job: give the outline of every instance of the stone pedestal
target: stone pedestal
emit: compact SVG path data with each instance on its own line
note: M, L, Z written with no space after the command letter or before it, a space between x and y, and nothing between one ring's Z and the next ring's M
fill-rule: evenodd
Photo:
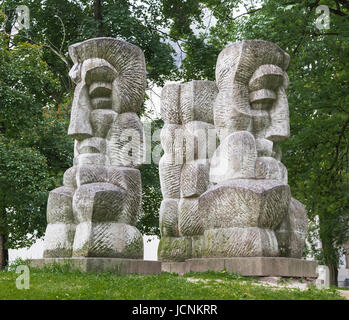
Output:
M84 272L104 272L109 271L114 272L121 275L128 274L161 274L161 262L157 261L147 261L139 259L106 258L89 258L83 257L81 258L52 258L34 259L30 261L30 266L35 267L41 268L45 266L50 265L55 263L61 265L67 265L74 269L78 269Z
M342 287L349 288L349 268L340 268L338 271L338 287Z
M216 258L194 259L189 259L184 262L162 262L162 271L166 272L175 273L182 275L188 272L198 272L213 271L220 272L224 270L229 273L236 273L245 276L264 277L268 276L279 277L312 278L317 278L317 262L300 259L279 257L236 257L232 258Z
M330 271L327 265L320 265L317 267L317 271L318 277L316 280L316 287L319 289L329 289L330 287Z

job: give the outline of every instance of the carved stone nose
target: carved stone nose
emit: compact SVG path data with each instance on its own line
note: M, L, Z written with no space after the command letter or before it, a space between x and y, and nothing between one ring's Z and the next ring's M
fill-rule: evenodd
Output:
M68 135L79 141L89 138L93 136L93 131L92 126L90 121L90 117L91 109L89 100L88 93L86 86L81 88L81 89L78 95L74 98L72 106L70 123L68 131Z
M87 138L93 137L93 132L92 127L90 121L90 112L89 110L85 110L81 111L77 115L78 111L74 112L74 108L72 108L71 120L70 123L68 131L68 135L79 141L81 141Z

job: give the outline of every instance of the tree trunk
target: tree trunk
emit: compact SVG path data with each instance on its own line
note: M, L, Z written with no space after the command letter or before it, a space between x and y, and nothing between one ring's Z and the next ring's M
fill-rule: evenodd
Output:
M324 260L324 264L328 266L330 274L330 285L334 286L338 286L338 277L339 259L339 255L338 248L334 245L335 241L334 236L332 231L325 227L331 223L331 220L328 218L331 213L326 211L323 216L319 216L320 224L320 237L322 245L322 251Z
M97 24L97 34L99 37L103 36L103 29L102 12L102 0L94 0L94 19L96 20Z
M330 284L337 287L338 285L338 266L335 265L331 263L327 266L329 267L330 275Z
M6 267L8 263L8 259L9 255L8 254L8 250L6 247L6 239L5 235L1 235L0 233L0 270L5 268Z
M339 259L336 255L337 251L336 249L328 239L327 240L326 242L322 240L323 249L324 261L327 266L328 266L330 274L330 285L337 286L338 286L338 270L339 264L338 266Z

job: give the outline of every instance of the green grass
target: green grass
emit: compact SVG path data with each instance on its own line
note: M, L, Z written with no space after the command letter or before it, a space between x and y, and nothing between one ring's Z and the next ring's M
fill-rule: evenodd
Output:
M21 300L26 299L57 299L62 300L91 299L96 300L103 299L153 299L158 300L171 299L180 299L201 300L208 299L247 300L251 299L264 300L305 300L324 300L343 299L336 289L318 290L313 286L304 291L298 289L276 288L261 286L257 280L223 272L191 273L187 274L183 277L167 273L146 276L138 275L131 275L123 276L110 273L85 273L75 270L69 270L67 266L61 266L55 265L41 269L30 268L30 290L17 290L16 285L16 278L20 275L15 272L16 264L5 271L0 271L0 300L15 299Z

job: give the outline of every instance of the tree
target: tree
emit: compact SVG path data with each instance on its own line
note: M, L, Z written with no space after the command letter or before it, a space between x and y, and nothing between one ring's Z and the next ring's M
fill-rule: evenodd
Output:
M138 222L137 227L143 234L160 236L159 223L159 212L162 196L160 185L160 180L158 170L158 164L153 161L150 162L152 163L143 165L140 170L142 178L142 209L139 221ZM158 146L160 137L156 135L159 134L160 130L163 126L163 121L159 119L151 121L151 132L152 137L150 146L151 150L150 155L154 156L153 150Z
M94 18L96 22L97 20L97 32L98 36L103 36L103 25L102 8L102 4L101 0L94 0Z
M106 1L88 0L75 1L69 0L25 0L20 3L28 6L30 10L30 29L21 31L18 36L18 40L43 45L44 58L51 70L58 74L62 85L63 94L72 89L72 84L69 79L68 74L71 64L68 54L69 45L91 38L103 36L108 37L120 38L141 47L144 52L147 63L148 80L161 85L165 79L177 77L175 61L173 57L174 51L172 47L168 42L169 36L161 30L167 27L167 22L161 15L161 2L144 0L135 5L133 1L125 0L110 0ZM3 0L3 6L10 15L16 6L13 1Z
M55 108L43 87L52 92L59 90L59 82L49 70L47 65L42 59L42 47L26 43L18 43L15 48L9 49L8 35L3 30L0 34L0 125L0 226L0 268L6 265L8 257L8 249L21 247L30 245L38 238L42 236L46 226L45 217L45 212L48 190L54 186L54 180L48 159L33 141L37 138L40 124L45 127L48 122L45 117L45 109ZM40 139L45 139L44 133ZM49 138L54 140L53 135Z
M1 174L0 179L0 231L1 241L0 264L0 269L7 265L8 257L8 248L18 248L30 245L38 238L42 237L46 224L45 218L46 200L48 195L47 188L51 184L48 173L48 169L45 157L33 148L23 146L12 139L7 139L2 137L0 140L0 170Z

